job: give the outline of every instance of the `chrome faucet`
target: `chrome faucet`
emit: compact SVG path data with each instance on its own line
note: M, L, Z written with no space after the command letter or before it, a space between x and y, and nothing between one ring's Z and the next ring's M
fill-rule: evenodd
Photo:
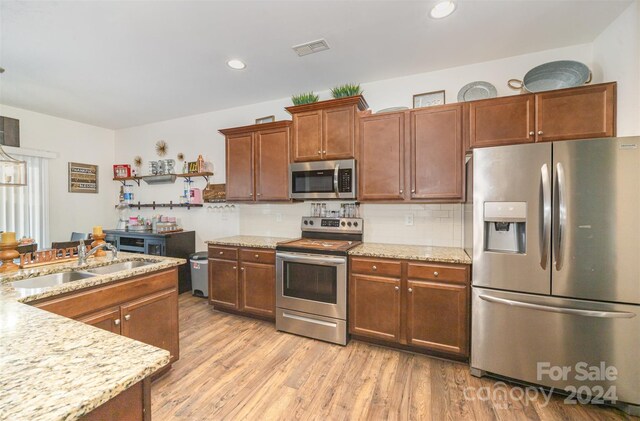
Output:
M84 245L84 240L80 240L80 243L78 247L78 266L85 264L88 258L94 254L99 250L103 248L110 250L112 255L112 260L117 259L118 249L109 243L102 243L93 248L87 253L85 243Z

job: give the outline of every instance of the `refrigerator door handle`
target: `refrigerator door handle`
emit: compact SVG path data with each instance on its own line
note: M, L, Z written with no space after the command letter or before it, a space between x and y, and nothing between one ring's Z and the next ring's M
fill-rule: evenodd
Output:
M551 230L551 191L549 171L547 164L546 163L541 166L541 189L542 200L540 201L541 207L539 216L541 220L539 225L542 232L540 234L540 264L541 268L546 270L549 259L549 250Z
M479 298L488 302L542 311L567 314L590 317L605 318L634 318L637 314L630 312L609 311L591 310L587 310L574 308L558 307L546 305L518 301L491 296L481 294Z
M564 250L564 238L566 234L566 225L567 213L565 197L566 181L564 170L562 163L557 163L556 168L555 186L556 198L554 205L554 212L555 236L554 241L555 267L557 271L561 271L563 264Z

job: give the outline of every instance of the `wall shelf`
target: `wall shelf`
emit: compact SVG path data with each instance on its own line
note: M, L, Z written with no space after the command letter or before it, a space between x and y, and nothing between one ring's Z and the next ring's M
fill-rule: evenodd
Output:
M187 179L187 181L192 182L192 178L203 177L208 183L209 177L215 175L211 172L201 172L199 173L192 173L170 174L163 174L166 175L174 175L178 177ZM137 176L117 178L113 178L113 181L117 181L122 183L124 186L126 183L126 181L134 181L140 187L140 180L150 180L161 176L155 175L148 175L144 176Z
M156 203L155 201L151 203L142 203L138 202L137 204L128 204L127 206L132 209L151 208L154 210L157 208L167 208L171 209L176 208L185 208L188 210L191 208L200 208L204 206L203 204L194 204L190 203L188 204L174 203L170 201L169 203Z
M209 176L211 176L214 174L211 172L201 172L199 173L192 173L176 174L177 177L185 178L189 182L193 181L190 179L197 177L203 177L207 182L207 184L209 180Z
M123 177L113 178L113 181L117 181L121 183L122 183L123 186L126 185L126 181L134 181L139 187L140 185L140 180L143 178L138 176L133 176L131 177Z

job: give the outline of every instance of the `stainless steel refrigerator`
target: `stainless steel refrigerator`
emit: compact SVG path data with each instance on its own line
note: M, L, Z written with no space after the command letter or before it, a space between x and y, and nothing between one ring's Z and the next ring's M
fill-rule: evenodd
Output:
M471 369L474 376L489 373L571 392L576 388L598 401L601 388L610 393L602 400L615 402L629 412L637 412L640 404L640 137L572 141L476 149L473 154L472 246L473 268Z

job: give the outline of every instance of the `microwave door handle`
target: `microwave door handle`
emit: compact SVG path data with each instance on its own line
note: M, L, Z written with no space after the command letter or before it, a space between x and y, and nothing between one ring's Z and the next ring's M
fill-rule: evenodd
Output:
M333 183L334 191L338 198L340 196L338 181L339 177L339 172L340 164L336 164L334 170Z

